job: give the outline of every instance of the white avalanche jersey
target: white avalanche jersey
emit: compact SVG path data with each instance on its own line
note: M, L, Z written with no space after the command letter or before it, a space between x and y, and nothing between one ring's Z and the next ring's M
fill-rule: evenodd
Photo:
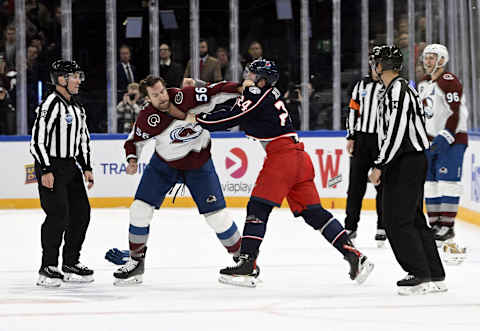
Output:
M465 99L463 95L463 89L461 84L457 77L451 73L445 72L435 81L427 80L420 82L418 88L420 96L423 103L424 109L426 116L426 126L427 132L430 137L435 137L443 130L447 129L455 138L455 143L463 143L467 144L468 140L467 132L467 125L468 111L465 105Z

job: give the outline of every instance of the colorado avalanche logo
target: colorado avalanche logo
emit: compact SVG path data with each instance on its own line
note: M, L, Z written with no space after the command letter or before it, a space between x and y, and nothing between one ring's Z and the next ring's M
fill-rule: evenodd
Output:
M202 132L202 128L198 125L194 125L190 124L189 125L182 127L178 127L174 129L170 132L170 137L172 145L173 144L180 143L184 143L192 140L200 136ZM195 129L198 127L198 131Z
M423 106L425 115L427 119L429 119L433 117L433 99L430 97L428 97L423 100Z
M153 114L149 116L148 115L147 121L149 126L154 127L155 127L159 124L161 120L159 115L157 114Z

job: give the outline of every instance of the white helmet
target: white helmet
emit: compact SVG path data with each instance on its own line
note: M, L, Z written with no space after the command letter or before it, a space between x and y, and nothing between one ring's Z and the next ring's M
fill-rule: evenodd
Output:
M438 55L437 56L437 60L435 64L435 66L432 72L432 73L436 71L438 67L444 67L447 63L449 61L449 57L448 50L445 45L439 44L431 44L426 46L423 52L423 61L425 64L425 55L430 53ZM439 66L439 61L442 57L444 60L443 64Z

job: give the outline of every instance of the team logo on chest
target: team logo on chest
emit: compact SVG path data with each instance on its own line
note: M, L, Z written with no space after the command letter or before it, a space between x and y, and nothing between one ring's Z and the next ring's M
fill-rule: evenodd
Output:
M171 144L183 143L188 142L195 139L200 136L203 130L202 129L199 125L188 124L188 125L180 127L174 128L170 133Z
M147 121L148 125L152 127L155 127L160 123L161 119L159 115L157 114L153 114L149 116L148 115Z
M177 104L181 104L183 100L183 92L179 91L175 96L174 102Z

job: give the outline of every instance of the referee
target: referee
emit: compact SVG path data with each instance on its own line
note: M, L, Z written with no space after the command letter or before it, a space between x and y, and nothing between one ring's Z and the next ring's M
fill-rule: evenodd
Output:
M38 180L38 186L41 206L46 214L45 220L41 227L42 261L37 285L47 287L59 287L62 281L88 282L93 281L93 271L83 265L79 262L80 252L90 220L90 206L80 170L77 163L81 168L89 189L93 186L93 177L91 163L90 138L86 123L86 112L84 107L75 99L74 95L78 94L80 84L84 79L84 74L74 61L57 60L51 65L50 72L51 80L56 89L37 107L37 116L33 127L30 150L35 160L35 169ZM57 268L58 264L59 251L63 236L64 242L62 257L62 272Z
M351 156L350 160L349 183L347 194L346 216L345 221L345 228L351 240L356 239L358 226L362 206L362 202L367 188L368 174L378 156L377 113L378 100L383 92L383 84L379 82L376 73L370 70L369 75L356 83L353 90L349 108L349 115L347 118L347 153ZM375 237L378 246L382 247L386 240L386 235L382 219L382 185L375 186L377 192L376 199L377 221L377 231Z
M372 70L376 72L386 89L378 109L379 155L369 179L376 185L380 183L380 176L383 183L383 219L385 223L387 235L397 261L408 274L405 278L397 282L398 293L404 295L422 294L447 290L443 282L445 274L432 233L423 214L423 190L426 177L427 161L424 152L429 146L425 125L424 111L417 92L409 86L407 81L399 76L402 65L403 57L399 48L395 46L382 46L373 50L372 59Z

